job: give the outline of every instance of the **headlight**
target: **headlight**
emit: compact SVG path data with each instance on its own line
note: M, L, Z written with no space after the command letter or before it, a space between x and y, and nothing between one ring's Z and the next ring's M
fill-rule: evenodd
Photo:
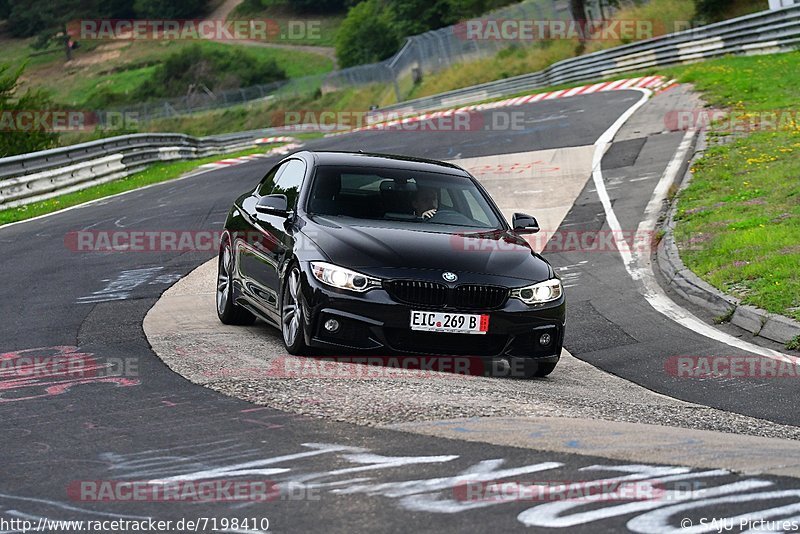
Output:
M372 277L332 264L321 262L312 262L311 267L313 275L318 281L336 288L349 290L359 292L365 292L376 287L380 287L381 283L379 279Z
M512 290L511 297L521 300L527 304L539 304L548 302L559 299L563 292L562 283L557 277L549 280L529 286Z

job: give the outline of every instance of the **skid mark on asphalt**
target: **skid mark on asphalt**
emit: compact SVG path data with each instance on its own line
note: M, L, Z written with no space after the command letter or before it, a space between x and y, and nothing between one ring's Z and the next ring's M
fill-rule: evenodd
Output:
M565 288L568 288L577 286L581 278L582 270L589 261L585 260L574 264L557 267L556 270L561 278L563 284Z
M164 268L160 266L156 267L128 270L123 270L114 280L108 279L103 280L107 285L89 295L80 297L76 300L77 304L89 303L93 304L105 302L124 300L128 299L136 288L146 284L153 285L173 285L182 275L174 273L160 273Z

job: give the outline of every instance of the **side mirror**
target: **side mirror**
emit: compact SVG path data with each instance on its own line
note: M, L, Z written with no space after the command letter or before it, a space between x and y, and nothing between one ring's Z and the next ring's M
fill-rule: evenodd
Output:
M274 194L265 196L260 199L254 209L259 213L285 217L289 216L288 201L286 196L282 194Z
M538 223L535 217L521 213L514 213L512 220L513 231L518 234L530 234L539 232L540 230Z

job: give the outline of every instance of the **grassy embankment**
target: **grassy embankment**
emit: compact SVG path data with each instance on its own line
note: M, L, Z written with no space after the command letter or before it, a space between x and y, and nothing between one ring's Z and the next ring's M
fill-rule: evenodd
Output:
M131 93L148 78L164 58L187 47L198 45L208 50L238 48L246 54L262 60L273 60L291 78L320 74L331 71L333 64L330 59L318 54L274 48L227 44L205 41L121 41L117 42L87 41L81 44L82 48L75 52L74 59L66 64L62 49L41 51L31 48L32 39L18 40L2 40L3 56L0 61L14 65L26 64L21 86L23 90L28 87L42 89L49 93L54 101L60 105L82 108L94 109L97 100L109 98L103 93L126 94Z
M711 107L730 109L738 121L722 120L711 127L711 146L696 164L692 183L679 195L676 235L682 258L689 268L714 286L741 299L743 303L800 320L800 127L798 103L800 99L800 51L770 56L732 57L670 70L681 81L693 83ZM749 130L735 134L723 144L714 142L749 124L757 125ZM763 121L773 116L780 119L774 127Z

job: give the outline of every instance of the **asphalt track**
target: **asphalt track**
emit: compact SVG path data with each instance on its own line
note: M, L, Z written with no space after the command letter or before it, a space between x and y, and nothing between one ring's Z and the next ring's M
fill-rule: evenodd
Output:
M0 467L0 520L145 518L170 519L267 517L272 531L433 531L557 529L581 532L604 530L667 531L689 514L695 521L787 505L780 518L796 515L799 483L793 479L736 475L674 467L629 466L619 461L422 436L305 418L251 405L193 385L167 369L150 349L140 326L146 313L166 288L214 254L210 253L75 253L66 244L70 232L84 229L169 230L218 230L234 197L257 182L273 161L263 160L145 189L0 230L4 283L0 289L3 311L1 352L4 362L55 354L91 362L98 375L81 379L0 375L0 433L4 461ZM555 265L577 269L575 288L570 288L567 348L578 357L652 389L690 401L797 426L800 414L788 409L796 397L791 381L694 381L668 376L664 361L674 355L732 354L732 349L677 326L650 308L636 292L617 255L574 252L547 256ZM308 148L392 152L440 159L459 158L592 144L641 95L636 91L619 91L537 103L525 108L532 119L520 131L418 132L367 132L310 142ZM67 489L84 480L225 479L245 478L304 484L298 496L265 503L109 502L76 499ZM453 495L459 480L584 481L621 476L665 481L675 505L612 502L588 503L465 501ZM658 180L633 181L646 169L659 175L681 140L682 131L641 139L628 130L626 141L612 147L603 162L614 206L623 228L635 228ZM590 181L561 227L596 230L607 224ZM682 485L688 480L701 482L702 508L692 510ZM106 367L125 368L124 376L111 376ZM0 532L17 530L0 521Z

